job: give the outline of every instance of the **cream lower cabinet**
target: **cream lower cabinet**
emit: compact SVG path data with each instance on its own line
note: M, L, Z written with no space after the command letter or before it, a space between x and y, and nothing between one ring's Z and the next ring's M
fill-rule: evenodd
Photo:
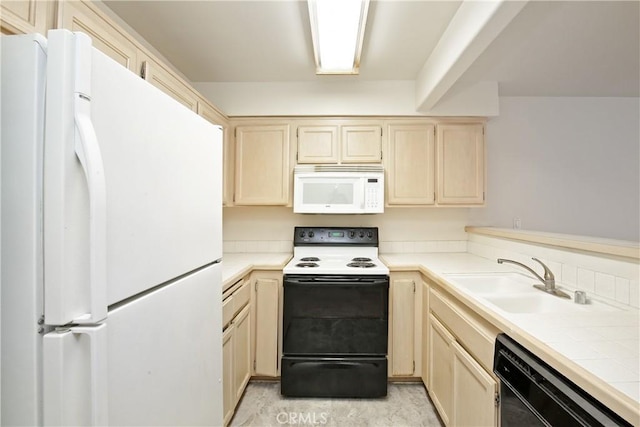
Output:
M452 425L473 427L478 426L497 426L496 395L498 391L498 384L455 340L451 345L453 356L452 370L453 372Z
M420 286L420 275L416 273L399 273L391 273L390 280L389 309L389 337L388 354L389 362L388 377L421 377L421 329L422 325L421 308L421 300L422 290Z
M429 328L429 284L423 277L421 282L422 292L422 307L420 311L422 318L422 336L420 340L422 349L421 353L422 359L422 379L424 386L428 388L427 380L429 368L429 342L428 338Z
M253 288L252 297L254 313L253 320L252 336L253 347L252 351L253 359L253 375L261 377L277 377L279 373L281 340L282 304L282 272L258 271L253 273L251 281Z
M240 399L249 380L251 372L251 337L250 328L251 324L250 283L247 279L241 279L223 293L223 402L224 424L228 423L232 417L236 406Z
M233 204L238 205L288 205L290 201L290 188L292 182L290 164L290 126L286 124L266 125L244 125L235 127L235 188Z
M436 174L437 189L436 203L443 205L480 205L484 203L485 180L484 149L484 124L473 123L469 124L437 124L436 165Z
M435 126L431 124L399 123L393 123L388 125L387 139L384 160L385 170L387 174L386 179L387 192L386 203L390 206L398 206L433 205L435 201Z
M430 317L428 335L428 358L429 362L427 388L434 405L445 425L452 425L453 395L453 343L455 339L437 319L432 314Z
M429 286L429 308L427 342L428 371L425 373L428 392L445 425L458 426L497 426L498 414L497 400L498 392L498 383L496 378L491 375L493 355L493 347L498 330L466 309L451 296Z

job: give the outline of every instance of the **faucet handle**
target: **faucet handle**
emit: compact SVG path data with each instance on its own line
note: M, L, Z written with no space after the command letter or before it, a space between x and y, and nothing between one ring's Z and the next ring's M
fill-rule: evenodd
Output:
M534 257L531 259L539 263L544 269L544 279L550 281L554 281L555 279L554 275L550 269L541 261L538 259Z

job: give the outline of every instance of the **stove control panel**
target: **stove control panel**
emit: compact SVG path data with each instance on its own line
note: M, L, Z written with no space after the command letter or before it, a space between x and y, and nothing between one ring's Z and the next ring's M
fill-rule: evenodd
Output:
M377 247L379 242L378 237L378 227L295 227L294 234L294 246L307 246L316 245L339 246L370 246Z

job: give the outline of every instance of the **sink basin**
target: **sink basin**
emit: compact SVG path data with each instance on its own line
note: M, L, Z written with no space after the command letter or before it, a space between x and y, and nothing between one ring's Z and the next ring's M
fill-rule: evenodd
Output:
M575 304L572 300L564 299L551 295L546 294L540 291L534 291L538 293L527 293L511 295L501 295L503 296L489 295L483 296L483 299L500 309L506 312L513 313L531 313L572 312L615 311L617 308L601 303L592 303L585 305Z
M446 279L459 287L467 290L475 294L504 294L520 292L525 292L533 289L533 284L536 283L535 279L516 273L480 273L476 274L445 274Z

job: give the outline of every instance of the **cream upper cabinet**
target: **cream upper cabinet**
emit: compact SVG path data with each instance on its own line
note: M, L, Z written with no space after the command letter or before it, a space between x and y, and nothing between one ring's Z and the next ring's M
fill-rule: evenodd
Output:
M382 158L382 126L378 124L351 124L346 120L320 122L316 124L302 124L297 127L297 137L298 141L297 152L297 163L301 164L310 163L326 164L349 163L380 163Z
M438 124L436 149L437 157L436 167L437 175L437 203L445 205L479 205L484 203L485 168L484 163L484 139L483 124L471 123L473 124Z
M47 31L54 27L54 15L57 4L53 1L41 0L10 0L0 2L0 23L2 34L18 34L39 33L46 36Z
M290 201L291 172L290 167L290 128L288 124L281 125L257 125L237 126L235 134L235 194L234 201L235 205L287 205Z
M253 272L251 282L253 286L252 294L253 320L252 337L253 347L252 351L254 363L253 368L253 374L257 376L275 377L279 375L279 368L281 341L282 301L282 272Z
M378 163L382 161L382 127L379 125L345 125L341 127L341 161L344 163Z
M308 125L310 126L298 126L297 131L298 146L297 157L297 163L336 163L339 161L338 142L338 126Z
M387 134L388 138L385 151L384 162L387 175L387 196L386 201L387 205L433 205L435 201L435 186L434 182L435 176L435 126L431 124L389 124Z
M140 61L141 65L141 76L150 83L194 112L198 112L198 96L190 87L180 79L171 71L148 55L141 53Z
M461 426L481 426L492 427L497 426L498 410L495 400L498 390L498 384L456 341L452 343L453 356L453 396L452 425Z
M389 368L388 373L389 377L420 377L422 368L421 359L422 311L421 307L422 289L420 285L420 277L417 273L397 272L390 275L389 323Z
M128 69L138 74L137 68L138 64L137 56L138 50L136 46L125 31L122 30L102 14L91 2L81 1L62 1L57 3L61 9L59 13L60 20L59 27L75 31L79 31L85 33L91 37L93 46L107 55Z

